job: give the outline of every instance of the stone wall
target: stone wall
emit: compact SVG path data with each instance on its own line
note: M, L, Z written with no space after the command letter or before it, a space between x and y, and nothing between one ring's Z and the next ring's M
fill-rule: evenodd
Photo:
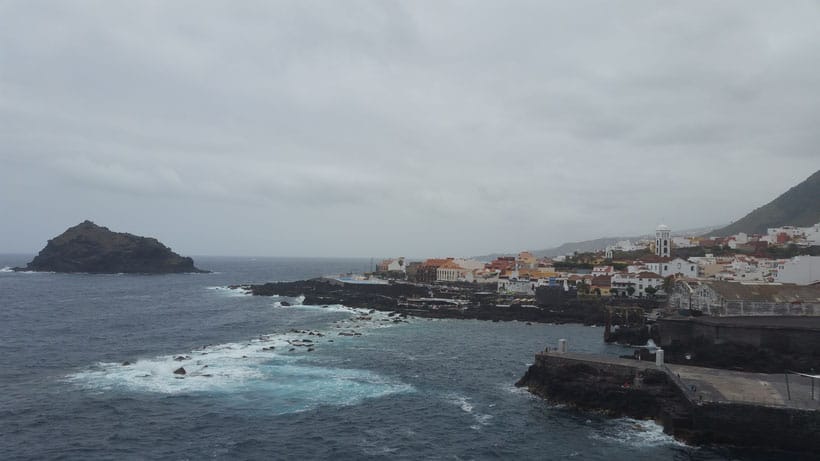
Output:
M765 348L780 353L802 354L812 356L820 356L820 335L816 330L800 329L776 328L765 326L747 326L720 324L710 324L697 318L692 318L685 320L669 320L659 319L658 324L658 329L661 347L680 348L690 347L694 345L714 345L731 344L749 346L756 348Z
M561 354L538 354L534 363L516 385L526 387L530 392L552 401L571 405L580 409L600 411L611 416L627 416L644 419L651 418L662 423L666 432L694 444L721 443L743 446L758 446L804 452L817 452L820 448L820 411L735 403L695 403L685 398L685 393L666 372L650 363L636 361L634 366L615 363L611 358L600 357L600 361L587 359L583 360Z

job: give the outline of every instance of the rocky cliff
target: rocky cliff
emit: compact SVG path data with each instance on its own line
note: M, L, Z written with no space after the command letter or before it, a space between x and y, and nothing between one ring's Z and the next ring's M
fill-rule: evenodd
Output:
M60 235L48 241L46 246L25 268L15 268L15 270L32 271L46 271L66 273L129 273L152 274L207 272L196 268L191 258L180 256L155 239L124 233L113 232L90 221L86 221L68 229Z

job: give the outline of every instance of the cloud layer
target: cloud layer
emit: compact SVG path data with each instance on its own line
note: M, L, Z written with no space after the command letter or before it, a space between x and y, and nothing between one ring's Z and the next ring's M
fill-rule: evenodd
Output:
M790 2L788 9L775 2L474 2L27 2L0 3L0 241L0 251L33 252L67 226L88 218L115 229L156 236L183 253L265 255L464 255L550 246L564 241L648 232L662 219L675 229L725 223L768 201L820 168L820 60L820 8L816 2Z

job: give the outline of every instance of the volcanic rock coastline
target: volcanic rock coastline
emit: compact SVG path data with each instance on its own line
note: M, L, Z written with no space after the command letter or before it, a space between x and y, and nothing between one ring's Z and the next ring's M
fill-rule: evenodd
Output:
M195 267L192 258L180 256L154 238L142 237L127 233L113 232L106 228L87 220L68 229L60 235L48 241L46 247L25 267L13 269L17 271L106 274L119 273L146 274L194 273L208 272Z
M570 299L546 305L532 305L522 304L514 300L502 306L498 304L500 300L494 286L478 286L471 288L398 282L386 284L366 284L346 283L330 278L315 278L315 279L287 282L275 282L252 285L234 285L229 288L242 289L256 296L304 297L303 305L327 305L340 304L348 307L370 309L426 318L473 319L495 321L519 321L543 323L574 323L603 325L606 321L605 311L599 302Z

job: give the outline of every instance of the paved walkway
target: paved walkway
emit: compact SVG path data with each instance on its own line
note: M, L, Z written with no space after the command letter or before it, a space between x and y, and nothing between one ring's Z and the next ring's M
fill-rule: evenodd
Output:
M689 395L695 400L718 402L751 403L757 404L816 410L820 409L820 382L815 382L814 399L812 401L811 379L793 374L788 375L788 387L785 374L773 374L753 373L669 364L668 369L679 376Z
M814 394L812 399L812 384L810 378L793 374L788 375L788 386L785 374L773 374L753 373L671 364L666 365L668 372L674 374L692 400L696 402L715 402L746 403L814 410L820 410L820 380L814 381ZM638 369L657 368L654 362L632 360L617 357L575 353L564 353L550 352L545 355L593 363L618 365Z

